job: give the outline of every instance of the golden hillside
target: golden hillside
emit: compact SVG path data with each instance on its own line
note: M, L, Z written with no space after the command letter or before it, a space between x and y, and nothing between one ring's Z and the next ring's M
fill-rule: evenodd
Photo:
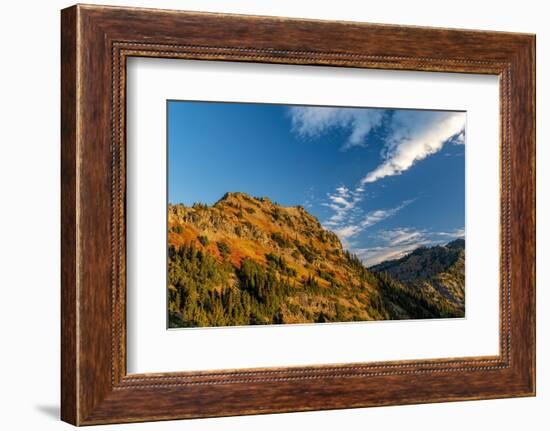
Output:
M228 193L212 206L197 203L191 207L171 204L168 209L169 273L169 313L170 327L324 322L370 320L419 317L439 317L450 311L422 298L419 292L412 292L406 286L375 274L366 269L357 258L344 250L337 236L323 228L317 219L301 207L283 207L266 198L255 198L242 193Z

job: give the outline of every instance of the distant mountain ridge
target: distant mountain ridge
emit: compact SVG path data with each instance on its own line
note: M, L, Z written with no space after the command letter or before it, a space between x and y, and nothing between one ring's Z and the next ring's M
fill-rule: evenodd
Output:
M405 262L395 261L393 265L368 270L357 257L344 250L336 234L324 229L317 219L300 206L283 207L266 198L255 198L239 191L226 194L212 206L196 203L191 208L181 204L168 206L169 267L168 272L169 306L169 327L326 322L460 316L459 297L454 285L445 290L446 277L454 283L454 279L445 272L426 274L431 290L417 277L408 277ZM451 261L441 267L447 271L452 265Z
M428 297L452 310L457 314L464 314L465 292L465 239L457 239L445 245L438 245L431 247L419 247L411 253L399 259L386 261L368 268L378 274L386 274L409 290L421 292L423 296Z

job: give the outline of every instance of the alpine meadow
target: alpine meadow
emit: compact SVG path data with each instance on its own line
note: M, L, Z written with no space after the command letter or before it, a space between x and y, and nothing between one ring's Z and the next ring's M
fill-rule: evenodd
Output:
M453 111L181 101L168 100L167 308L168 328L178 328L347 322L401 319L461 318L465 317L465 176L466 112Z

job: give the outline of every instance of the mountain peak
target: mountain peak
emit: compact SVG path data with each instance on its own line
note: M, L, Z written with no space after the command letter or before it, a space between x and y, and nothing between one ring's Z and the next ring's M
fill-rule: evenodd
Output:
M239 253L231 253L231 259L237 265L245 258L265 260L264 254L273 252L272 247L291 255L293 248L298 247L298 255L302 254L299 248L310 257L305 248L315 248L321 252L319 258L326 253L343 254L342 246L336 234L323 228L317 218L310 214L301 206L282 206L265 197L254 197L242 192L227 192L217 202L209 206L198 202L189 207L182 205L168 205L169 226L175 227L180 224L183 233L171 232L169 237L177 246L201 236L207 236L216 240L221 239L234 244ZM264 251L258 255L260 248ZM297 260L295 256L289 260ZM186 224L187 230L183 229Z
M242 205L251 204L257 206L264 205L277 208L281 210L285 210L296 211L306 217L313 219L318 222L317 218L311 214L301 205L297 205L285 206L278 203L265 196L257 197L250 195L244 192L226 192L220 199L213 204L213 206L227 204Z
M253 199L252 196L251 196L244 192L227 192L216 202L220 202L228 200L237 199L243 200L246 199Z
M265 197L254 197L244 192L227 192L217 201L216 201L214 205L228 203L243 203L247 202L255 204L261 203L274 204L269 198Z
M438 304L445 299L436 295L437 302L418 303L415 294L400 284L379 277L363 266L359 259L345 250L336 234L323 228L320 222L304 208L299 206L284 207L266 198L257 198L242 192L228 192L213 205L197 203L189 207L182 204L168 206L168 237L170 262L169 281L171 322L175 325L208 326L202 321L208 317L210 325L260 323L292 323L389 319L448 315ZM212 301L218 297L247 307L238 313L246 315L244 321L234 316L221 322L212 306ZM199 291L208 296L201 313L187 303L188 296L195 298ZM198 283L194 292L189 293L194 283ZM439 247L450 252L457 250ZM197 270L191 277L189 271Z
M465 240L462 238L458 238L446 244L447 249L448 248L459 249L464 249L465 247Z

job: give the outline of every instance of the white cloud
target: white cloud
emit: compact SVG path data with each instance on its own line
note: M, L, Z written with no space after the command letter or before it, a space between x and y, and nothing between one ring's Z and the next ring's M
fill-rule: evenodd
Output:
M444 112L440 111L432 112L413 110L400 110L394 112L390 125L390 130L382 155L384 161L361 180L361 185L374 182L388 176L398 175L412 167L414 163L438 152L449 139L454 138L455 143L464 143L465 113L459 112Z
M337 187L333 193L327 194L328 200L321 204L332 210L332 215L323 224L337 234L344 244L349 244L350 239L357 235L365 229L395 214L412 201L407 201L395 208L375 210L365 214L358 204L363 201L368 184L389 176L399 175L410 168L417 162L441 150L447 141L458 145L464 144L465 136L465 112L410 110L367 109L320 107L291 107L290 112L293 132L300 136L312 138L317 137L334 128L341 128L350 131L347 140L340 148L345 149L355 146L363 146L367 144L369 133L374 129L383 125L387 130L383 148L381 152L381 162L373 170L369 172L351 189L344 185Z
M367 183L371 183L388 176L398 175L412 167L414 163L427 157L439 151L450 138L454 144L464 144L465 138L465 121L466 117L465 112L410 110L394 110L388 123L389 131L382 153L383 162L361 180L360 187ZM386 109L372 109L317 107L290 107L290 115L292 123L292 130L300 136L313 138L318 137L332 128L338 128L349 129L349 136L341 148L346 149L355 146L366 146L368 134L374 129L382 125L384 118L391 111Z
M397 228L397 229L382 231L379 235L387 242L389 246L400 246L405 245L416 244L424 241L424 237L426 232L423 230L416 230L405 228Z
M347 241L349 238L354 236L362 230L361 226L359 225L347 225L349 226L345 226L335 229L334 231L342 241Z
M407 245L388 247L378 247L358 249L352 250L362 261L365 266L369 267L388 260L398 259L406 255L415 250L419 245Z
M465 236L465 230L466 229L462 228L461 229L457 229L453 231L447 232L435 232L434 234L438 236L444 237L457 238L464 238Z
M346 217L349 212L353 210L355 206L361 199L359 195L344 186L338 186L334 193L327 194L329 202L321 204L334 211L334 213L325 224L326 226L333 227L341 223Z
M349 239L355 236L364 230L384 220L393 216L415 200L406 200L396 207L387 209L379 209L368 212L362 219L355 223L351 223L346 225L341 225L332 230L334 231L344 243L348 243ZM336 222L331 225L337 224Z
M464 145L465 143L465 130L463 129L455 138L453 141L454 144L459 145Z
M292 130L300 136L314 138L319 136L333 128L343 128L351 130L347 140L340 148L344 150L354 146L364 146L366 143L366 138L371 130L381 125L386 110L382 109L335 108L331 107L304 107L299 106L290 108L290 113L292 124Z
M347 207L351 204L343 197L339 196L331 196L330 198L335 205L341 205L345 207Z
M373 225L394 215L414 201L414 199L410 199L412 200L407 200L403 202L398 206L394 208L388 209L381 209L372 211L367 214L362 223L363 228L369 227Z

